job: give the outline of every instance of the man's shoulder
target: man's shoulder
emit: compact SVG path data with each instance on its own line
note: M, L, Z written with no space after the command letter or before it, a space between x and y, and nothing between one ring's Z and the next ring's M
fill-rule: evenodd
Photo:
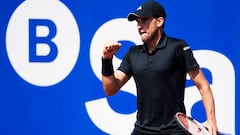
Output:
M188 46L185 40L179 38L168 36L165 37L166 39L167 44L175 45L180 46Z
M145 44L138 44L140 45L135 45L130 47L130 50L139 50L143 49L144 45Z
M166 37L168 42L177 43L181 42L185 42L185 40L179 38L168 36L164 36Z

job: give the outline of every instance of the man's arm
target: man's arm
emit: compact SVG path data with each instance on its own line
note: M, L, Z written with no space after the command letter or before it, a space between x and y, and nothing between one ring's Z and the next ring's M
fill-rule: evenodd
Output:
M191 78L199 90L200 94L201 94L204 106L206 112L207 120L207 125L206 125L211 135L216 135L218 130L217 127L217 125L215 113L215 108L213 94L209 84L207 80L202 72L200 68L197 68L190 70L188 73Z
M102 65L102 83L104 90L105 94L109 96L116 94L119 90L129 79L127 75L121 71L118 70L114 71L113 69L112 60L113 56L119 49L121 45L121 44L115 41L110 41L106 43L103 48Z
M109 76L106 76L102 75L102 82L104 90L104 91L106 94L106 95L110 96L116 94L123 85L129 80L128 76L124 73L118 70L116 70L113 75Z

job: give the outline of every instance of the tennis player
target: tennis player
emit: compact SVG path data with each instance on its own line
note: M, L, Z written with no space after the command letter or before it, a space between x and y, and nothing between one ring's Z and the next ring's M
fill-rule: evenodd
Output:
M143 42L143 45L133 45L126 53L119 67L114 71L112 60L114 54L118 51L121 45L118 41L109 41L104 45L102 59L102 82L105 93L109 96L116 94L123 85L132 77L134 78L137 89L137 113L135 127L133 130L132 135L147 135L151 134L174 135L182 135L186 134L183 130L177 123L174 116L177 112L181 112L186 113L184 103L184 92L186 80L186 74L190 74L189 75L199 90L200 94L201 94L207 118L207 124L205 125L208 129L211 135L216 135L218 130L215 115L214 98L209 84L201 70L199 65L194 57L190 46L183 40L168 36L164 31L164 26L166 18L166 13L164 7L159 3L155 1L147 1L140 6L137 10L128 14L128 20L137 22L137 28Z

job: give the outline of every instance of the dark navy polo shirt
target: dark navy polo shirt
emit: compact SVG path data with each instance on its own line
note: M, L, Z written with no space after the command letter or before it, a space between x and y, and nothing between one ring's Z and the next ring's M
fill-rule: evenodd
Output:
M135 124L135 130L138 130L143 133L160 132L168 131L177 127L176 123L174 119L174 114L177 112L185 112L184 99L184 93L186 78L186 73L190 70L199 66L194 57L192 51L185 41L178 39L164 36L159 43L154 51L150 54L148 53L146 44L135 46L130 47L130 48L124 57L120 66L118 69L126 74L130 77L133 77L135 81L137 89L137 105L138 109L137 116L137 120Z

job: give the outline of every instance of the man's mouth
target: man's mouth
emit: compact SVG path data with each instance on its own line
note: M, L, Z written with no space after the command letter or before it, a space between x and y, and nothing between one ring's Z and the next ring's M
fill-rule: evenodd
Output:
M138 33L140 33L140 35L142 35L146 33L147 32L143 31Z

